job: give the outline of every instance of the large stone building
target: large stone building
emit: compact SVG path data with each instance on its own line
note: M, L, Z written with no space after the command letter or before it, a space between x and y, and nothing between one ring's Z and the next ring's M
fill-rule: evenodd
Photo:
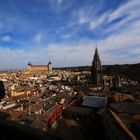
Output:
M26 70L29 71L51 71L52 69L52 63L49 61L48 65L33 65L30 63L29 62Z
M102 86L103 85L103 81L102 77L103 79L103 75L101 63L98 52L97 47L95 50L94 58L92 62L91 73L91 79L93 84L98 86Z

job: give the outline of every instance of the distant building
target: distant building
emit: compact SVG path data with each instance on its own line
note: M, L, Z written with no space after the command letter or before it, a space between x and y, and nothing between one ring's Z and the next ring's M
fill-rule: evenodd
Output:
M91 73L91 79L93 84L98 86L102 86L103 84L102 76L103 76L101 63L98 52L97 47L95 50L94 58L92 62Z
M11 97L15 97L25 95L29 96L28 95L32 94L33 90L32 88L28 88L27 86L27 88L20 86L17 87L12 90L11 91Z
M52 63L49 61L48 65L33 65L29 62L26 70L31 72L34 71L51 71L52 69Z

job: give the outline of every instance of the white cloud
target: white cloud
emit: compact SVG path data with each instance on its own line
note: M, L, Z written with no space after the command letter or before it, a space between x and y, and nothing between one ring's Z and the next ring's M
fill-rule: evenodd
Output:
M87 7L89 8L85 7L80 9L73 11L74 18L75 17L78 19L76 20L75 20L78 24L83 25L81 24L89 23L91 19L91 16L94 16L95 12L94 14L95 10L93 11L90 10L94 7L91 8ZM92 15L91 13L92 11Z
M81 15L79 18L79 19L78 23L81 24L83 24L87 22L88 21L87 18Z
M38 43L42 40L43 36L41 33L37 33L36 35L35 33L34 40L34 41Z
M71 37L73 35L70 33L65 33L67 34L63 34L62 33L61 38L66 39Z
M134 14L133 16L138 16L138 14L135 14L139 12L140 12L140 8L139 10L140 5L140 1L138 0L128 0L127 3L125 3L119 6L119 8L114 11L110 13L109 18L109 22L114 20L125 15L129 15Z
M92 40L80 40L82 41L67 43L68 42L62 43L54 43L33 49L34 50L23 50L19 49L15 50L7 49L9 48L0 47L0 52L1 66L0 68L25 68L27 64L28 61L30 61L34 64L47 64L49 60L51 60L53 64L54 67L59 66L57 67L64 66L74 66L87 65L91 65L91 64L93 57L95 46L96 46L94 41ZM133 30L129 31L130 29L126 32L124 32L120 34L116 34L114 35L98 41L98 45L99 53L101 58L102 64L114 64L131 63L135 63L139 62L140 58L140 53L139 48L140 42L139 40L140 36L136 36L138 35L140 31L136 30L140 25L138 22L135 28L133 26ZM8 58L12 56L10 59ZM127 33L129 34L124 34Z
M104 47L104 51L105 49L114 51L116 50L120 50L125 49L129 51L130 53L132 49L136 49L133 47L139 47L140 43L140 21L135 22L137 23L130 24L132 25L122 31L121 32L112 34L100 42L105 48Z
M50 6L52 11L56 13L61 13L65 11L71 7L73 3L74 2L70 0L64 1L66 0L49 0L48 3L49 1L49 6Z
M11 42L12 41L12 37L8 35L1 37L1 40L5 42Z
M89 20L86 12L82 9L77 12L73 12L73 14L76 16L78 16L78 23L81 24L87 23Z
M92 8L92 12L91 10L88 10L80 9L77 15L77 19L79 24L82 24L87 23L88 27L91 31L95 31L97 28L101 28L105 25L106 25L110 24L109 26L103 29L104 31L104 33L112 32L122 28L122 27L126 27L130 24L140 19L140 14L137 13L140 13L140 1L138 0L128 0L127 2L123 3L117 8L113 10L109 10L104 13L99 15L98 12L99 9L97 7L96 11L93 6ZM115 20L121 18L123 19L119 21L111 25L111 24L110 23Z
M108 16L108 12L107 12L101 16L99 17L101 18L96 17L96 18L92 20L92 18L89 22L89 28L92 29L90 30L95 29L101 25L105 23L106 23Z
M120 7L116 9L116 10L112 12L108 15L108 19L107 23L111 22L111 21L115 20L124 16L124 18L119 22L117 22L113 25L109 27L106 31L107 33L110 32L116 31L122 29L124 29L128 27L128 28L134 24L138 21L139 21L140 17L140 15L137 13L140 13L140 1L134 0L130 1L132 0L128 1L127 3L120 5Z
M76 13L74 13L77 17L77 21L76 21L79 25L86 24L91 31L95 29L99 28L106 24L108 24L112 21L126 15L126 17L119 22L107 28L103 28L102 32L106 33L109 35L101 40L98 40L99 52L103 64L131 63L135 63L140 62L140 34L140 8L139 10L140 2L137 0L129 1L121 5L116 9L112 11L107 11L102 15L94 16L88 12L82 10ZM35 48L35 46L33 50L20 50L22 49L15 50L7 49L3 47L0 47L0 55L1 65L4 68L12 68L25 67L28 61L38 64L47 64L50 59L51 59L54 66L70 66L87 65L91 65L92 60L95 47L96 41L87 39L83 41L79 39L80 41L75 42L75 41L68 42L64 41L63 43L54 43L47 45L42 46L39 48ZM42 41L43 37L43 33L36 33L34 36L34 41L38 43ZM74 34L72 29L70 32L62 33L61 38L65 39L70 37ZM57 7L59 12L64 10L60 9ZM54 5L54 10L56 7ZM10 56L10 61L9 59Z
M64 1L62 0L57 0L57 3L60 4Z

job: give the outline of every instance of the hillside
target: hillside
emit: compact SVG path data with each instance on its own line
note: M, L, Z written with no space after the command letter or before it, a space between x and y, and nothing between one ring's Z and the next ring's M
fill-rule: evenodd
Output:
M131 79L134 80L135 80L140 82L140 63L136 64L129 64L117 65L119 64L115 65L103 65L103 73L109 75L117 74L126 76ZM57 69L67 70L76 71L74 72L79 71L83 71L85 70L90 71L91 67L92 66L79 66L75 67L70 67L58 68L54 68Z
M110 65L104 66L104 73L108 74L112 74L111 75L116 73L117 74L124 75L133 80L135 80L140 81L140 63L136 64L131 64L117 65Z

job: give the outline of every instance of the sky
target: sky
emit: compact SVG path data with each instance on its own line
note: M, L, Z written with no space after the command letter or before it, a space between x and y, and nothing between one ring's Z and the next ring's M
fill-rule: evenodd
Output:
M30 61L33 64L47 64L49 60L51 60L53 67L82 66L91 65L96 45L98 48L102 64L114 64L139 63L140 61L140 0L0 0L0 69L18 69L25 68Z

